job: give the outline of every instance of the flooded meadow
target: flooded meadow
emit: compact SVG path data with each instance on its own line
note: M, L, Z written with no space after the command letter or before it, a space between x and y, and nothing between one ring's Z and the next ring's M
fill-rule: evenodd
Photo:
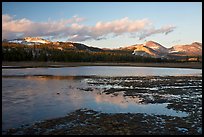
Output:
M162 68L140 67L127 67L105 66L66 67L54 68L13 68L10 65L10 68L2 68L2 134L58 134L66 135L75 134L85 134L89 135L94 134L127 135L131 134L142 135L164 135L169 134L174 135L191 134L202 134L202 69L196 69Z

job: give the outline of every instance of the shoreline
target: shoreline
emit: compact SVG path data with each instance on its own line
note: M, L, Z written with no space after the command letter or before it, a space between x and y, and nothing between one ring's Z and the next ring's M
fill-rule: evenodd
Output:
M179 63L111 63L93 62L23 62L19 61L21 62L2 62L2 66L6 66L1 68L29 68L46 67L69 67L86 66L125 66L142 67L158 67L175 68L185 68L198 69L202 69L202 63L198 62Z

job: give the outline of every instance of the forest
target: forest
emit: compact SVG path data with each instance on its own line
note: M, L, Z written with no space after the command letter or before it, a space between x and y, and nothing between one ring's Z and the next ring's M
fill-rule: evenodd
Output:
M174 59L155 58L132 55L133 54L129 51L107 50L100 50L96 48L90 48L84 47L81 45L75 43L73 47L68 44L64 44L56 45L50 44L30 45L26 45L15 43L2 42L2 61L42 61L73 62L141 62L145 63L152 62L179 62ZM76 48L79 47L81 48Z

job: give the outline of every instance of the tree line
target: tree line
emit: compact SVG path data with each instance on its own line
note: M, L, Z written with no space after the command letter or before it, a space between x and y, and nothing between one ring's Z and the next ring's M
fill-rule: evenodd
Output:
M144 57L140 56L132 55L130 51L100 51L96 52L84 50L77 50L72 48L64 50L57 49L56 46L44 44L40 45L25 45L13 43L2 43L2 61L51 61L72 62L146 62L144 63L152 62L175 62L175 60L171 60L158 58Z

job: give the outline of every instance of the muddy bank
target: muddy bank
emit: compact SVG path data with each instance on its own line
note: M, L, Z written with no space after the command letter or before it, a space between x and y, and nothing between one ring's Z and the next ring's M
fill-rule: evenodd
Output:
M173 109L179 111L183 111L188 112L197 113L201 114L202 106L202 77L200 76L147 76L145 77L115 77L105 78L103 77L87 78L87 82L90 86L89 89L90 90L84 89L84 91L89 91L93 90L90 87L97 88L103 88L102 93L109 94L116 96L118 95L118 93L122 92L124 97L140 98L140 103L146 104L151 103L169 103L168 107L169 109Z
M194 135L201 134L201 128L191 124L191 120L186 117L184 118L174 117L162 115L160 116L155 115L137 114L133 114L129 113L123 114L124 113L113 114L101 113L96 111L85 109L81 109L75 111L64 117L55 119L48 120L37 123L30 126L22 126L21 128L8 130L5 134L21 135L21 134L26 135Z

